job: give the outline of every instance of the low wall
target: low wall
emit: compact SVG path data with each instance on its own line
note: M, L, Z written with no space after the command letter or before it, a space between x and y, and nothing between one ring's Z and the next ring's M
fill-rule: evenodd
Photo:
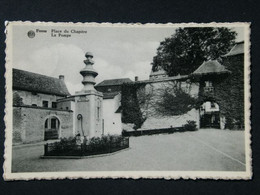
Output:
M172 128L156 129L144 130L128 131L123 131L122 134L124 136L136 136L149 135L158 134L167 133L171 134L169 133L179 132L183 132L186 130L182 127L178 127L180 128Z
M73 135L73 112L71 111L52 109L36 107L26 106L14 106L13 109L13 144L24 143L30 143L44 140L44 133L45 129L44 125L47 118L51 116L57 117L60 123L59 130L59 137L69 137Z
M137 130L141 130L160 129L171 128L176 128L181 127L186 124L188 120L195 121L196 121L197 128L199 128L199 122L200 120L199 111L195 109L193 109L188 112L188 113L178 116L157 116L159 117L154 116L148 117L145 121L140 129Z

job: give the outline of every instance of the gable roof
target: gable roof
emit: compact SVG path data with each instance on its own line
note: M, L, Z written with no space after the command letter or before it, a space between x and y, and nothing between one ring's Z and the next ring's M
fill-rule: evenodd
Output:
M118 92L107 92L103 93L103 99L112 99L120 93Z
M236 43L236 44L227 54L223 55L223 57L232 56L242 54L244 54L244 41L243 41Z
M192 74L195 75L199 75L215 73L228 73L229 71L222 65L216 60L210 60L206 62L202 62L204 63L196 69Z
M134 82L130 79L128 78L121 78L119 79L113 79L105 80L95 86L95 87L104 86L115 86L122 85L124 83Z
M61 96L69 96L70 94L68 90L64 81L64 80L39 74L13 68L13 89L29 91L34 92L49 94Z

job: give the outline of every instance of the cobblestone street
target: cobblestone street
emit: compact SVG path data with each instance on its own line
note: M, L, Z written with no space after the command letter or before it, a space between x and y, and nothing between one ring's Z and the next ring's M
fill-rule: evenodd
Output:
M211 129L200 129L200 131L169 134L135 137L130 137L130 149L122 151L118 153L107 156L83 159L41 159L40 156L43 155L43 145L34 144L26 146L13 146L12 172L42 172L65 171L137 171L156 170L165 171L169 170L176 171L236 171L245 171L245 160L244 131L234 131Z

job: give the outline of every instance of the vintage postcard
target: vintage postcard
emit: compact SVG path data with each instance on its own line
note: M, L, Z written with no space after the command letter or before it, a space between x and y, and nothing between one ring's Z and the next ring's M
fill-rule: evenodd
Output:
M199 24L193 23L165 24L58 23L48 22L6 22L6 66L5 145L4 180L103 178L122 178L207 179L252 179L252 166L250 124L250 23L217 23Z

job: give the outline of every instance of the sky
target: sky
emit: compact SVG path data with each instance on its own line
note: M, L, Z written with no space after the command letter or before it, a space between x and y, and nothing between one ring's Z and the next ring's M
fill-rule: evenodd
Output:
M84 87L81 83L83 77L78 73L84 66L85 53L89 51L93 53L95 63L93 67L98 73L96 80L97 84L105 79L125 78L129 78L133 80L136 75L141 80L148 79L152 68L151 64L152 60L161 41L175 33L176 26L144 26L140 25L128 26L124 26L94 25L71 25L62 26L58 24L47 25L45 23L41 25L37 24L23 25L13 25L12 36L13 41L12 54L12 63L14 68L20 69L58 78L59 75L64 75L67 86L72 95L75 91L79 91ZM242 27L232 27L238 34L236 41L244 40L244 31ZM28 33L31 29L36 33L32 39L28 37ZM81 33L75 33L75 31L85 31ZM65 29L69 33L64 33ZM61 30L61 34L56 32Z

